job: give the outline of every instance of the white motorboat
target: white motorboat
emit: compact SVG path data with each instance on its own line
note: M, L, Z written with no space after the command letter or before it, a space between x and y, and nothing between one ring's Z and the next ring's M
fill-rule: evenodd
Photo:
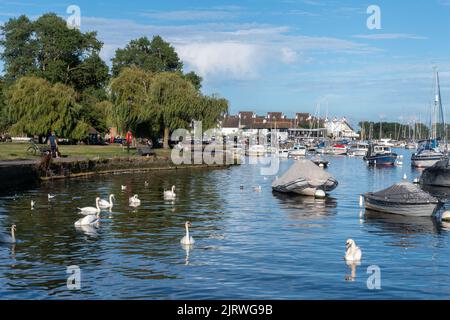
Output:
M354 156L364 156L366 155L368 150L369 150L369 144L367 143L357 143L355 144L350 146L349 150L348 148L348 153Z
M305 146L299 144L295 144L289 151L289 155L290 157L305 156L307 150Z

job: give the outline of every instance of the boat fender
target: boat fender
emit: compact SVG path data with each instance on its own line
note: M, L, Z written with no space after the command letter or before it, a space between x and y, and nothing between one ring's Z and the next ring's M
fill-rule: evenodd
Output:
M363 207L364 200L363 195L360 195L359 202L359 206L362 207Z
M315 196L316 198L320 198L321 199L326 197L326 193L322 190L321 189L317 189L315 192Z
M450 211L445 211L442 213L441 220L446 221L450 221Z

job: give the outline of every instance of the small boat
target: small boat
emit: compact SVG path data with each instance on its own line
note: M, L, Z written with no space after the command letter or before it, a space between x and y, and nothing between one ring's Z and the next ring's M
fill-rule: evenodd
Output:
M251 145L246 152L246 155L249 156L263 156L265 155L267 151L265 147L262 145Z
M335 144L326 149L326 153L332 155L343 155L347 154L347 147L343 144Z
M364 203L366 209L382 212L401 215L418 217L423 216L432 216L441 205L441 202L436 198L424 191L416 184L408 182L402 182L377 192L369 192L364 194Z
M361 143L352 144L348 150L348 154L350 155L350 154L354 156L364 156L366 155L369 148L369 144L360 142Z
M289 151L289 155L290 157L305 156L307 150L305 146L299 144L295 144Z
M438 149L437 141L433 140L427 140L421 144L417 152L413 153L411 157L411 165L414 167L425 168L433 166L437 162L445 158L445 154Z
M424 185L432 186L445 187L450 187L450 167L449 158L445 157L444 159L438 161L432 166L425 169L422 174L420 178L420 183Z
M377 145L375 145L371 144L367 153L364 157L364 161L367 161L369 165L394 165L397 158L397 154L393 152L389 146Z
M315 196L317 191L320 190L324 192L329 192L336 188L338 184L337 180L330 174L320 168L310 160L302 159L294 163L280 178L272 182L272 189L277 192L288 193L293 193L310 196Z
M407 142L404 146L405 149L410 149L408 150L415 149L417 148L417 144L415 142L411 141Z
M281 158L288 158L289 156L289 150L287 149L279 149L277 155L278 153L278 157Z

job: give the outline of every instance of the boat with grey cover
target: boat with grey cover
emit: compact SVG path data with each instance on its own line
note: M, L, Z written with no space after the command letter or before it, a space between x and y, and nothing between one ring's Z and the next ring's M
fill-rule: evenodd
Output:
M420 183L424 185L444 187L450 187L450 169L449 158L445 156L445 158L437 162L432 166L425 169L422 174L420 178Z
M441 206L441 202L436 198L421 189L418 185L407 182L402 182L377 192L369 192L364 194L364 198L365 208L371 210L388 213L401 215L418 217L425 216L432 216L437 210Z
M295 162L280 178L275 180L272 184L272 188L274 191L286 193L293 193L310 196L314 196L317 190L322 190L325 192L331 191L337 187L338 183L336 179L332 175L320 168L310 160L304 159Z

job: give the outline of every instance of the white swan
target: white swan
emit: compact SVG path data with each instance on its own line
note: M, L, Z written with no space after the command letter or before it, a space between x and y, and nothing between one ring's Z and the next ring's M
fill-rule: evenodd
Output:
M11 228L11 235L0 234L0 243L16 243L15 233L16 231L16 225L12 225Z
M360 261L362 256L362 254L361 249L357 246L356 245L355 241L351 239L348 239L346 242L346 247L345 260L348 261Z
M140 206L141 204L141 200L139 199L137 194L135 194L135 195L129 198L129 205L135 207Z
M94 225L99 222L100 216L100 212L96 212L98 213L95 215L88 215L78 220L73 224L78 227L83 226L90 226Z
M50 194L48 194L48 199L49 201L55 198L57 196L53 194L48 193Z
M174 200L176 197L176 195L174 191L175 189L175 185L173 185L171 189L172 190L165 190L164 193L164 199L167 200Z
M127 189L128 188L124 185L121 185L121 190L123 191Z
M31 200L31 210L33 210L35 205L35 201L33 200Z
M89 207L77 208L81 211L78 213L85 215L95 215L95 214L100 212L101 211L99 205L100 198L98 196L96 199L96 207Z
M181 240L181 244L186 245L191 245L195 243L195 241L192 236L189 235L189 227L191 227L192 226L190 222L188 220L185 224L186 234Z
M109 197L109 201L102 199L100 199L99 203L99 207L107 209L107 208L112 209L113 205L113 199L116 200L114 194L110 194Z

